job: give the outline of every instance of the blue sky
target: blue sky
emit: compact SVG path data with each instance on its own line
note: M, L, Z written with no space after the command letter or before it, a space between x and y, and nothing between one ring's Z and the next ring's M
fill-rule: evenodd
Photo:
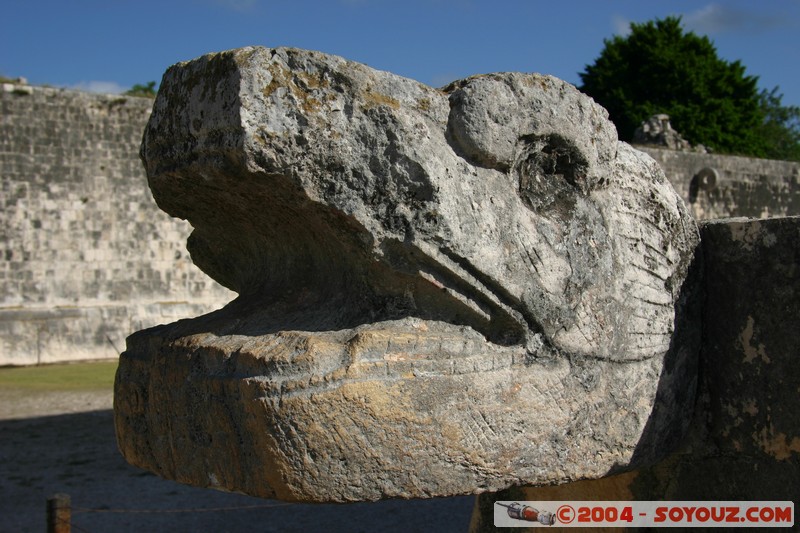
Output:
M630 21L639 22L669 15L682 15L687 28L712 38L722 58L742 61L750 75L758 75L762 89L779 85L786 104L800 105L800 0L720 1L582 0L578 1L468 0L92 0L12 0L5 2L0 37L0 76L28 78L29 82L114 93L151 80L158 81L168 65L207 53L248 45L293 46L333 53L436 86L471 74L501 71L532 71L550 74L579 85L579 72L599 55L605 38L625 32Z

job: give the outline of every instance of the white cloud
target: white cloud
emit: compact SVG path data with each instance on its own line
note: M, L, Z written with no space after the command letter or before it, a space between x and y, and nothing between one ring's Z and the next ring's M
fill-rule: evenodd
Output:
M82 81L70 86L69 88L80 90L93 93L116 94L120 94L128 90L128 87L124 87L117 82L93 80L91 81Z
M614 31L614 34L623 37L627 36L630 32L630 25L631 21L622 16L618 15L614 15L612 18L612 23Z
M744 31L756 33L766 31L785 25L789 22L778 14L766 14L762 11L754 10L747 10L713 3L683 16L683 22L687 28L701 34L711 34L735 31Z

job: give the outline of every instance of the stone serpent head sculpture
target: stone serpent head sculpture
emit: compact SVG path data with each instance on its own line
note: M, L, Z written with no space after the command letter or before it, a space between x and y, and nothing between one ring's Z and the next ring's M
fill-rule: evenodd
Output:
M175 65L166 72L140 151L156 202L169 214L189 220L195 229L187 243L196 265L240 296L219 312L131 335L117 377L115 410L119 444L128 461L182 482L292 500L343 501L450 495L495 490L522 483L552 483L595 477L665 454L660 445L680 434L692 397L694 344L676 334L676 320L685 304L681 293L697 241L696 225L654 161L620 141L604 110L569 84L548 76L514 73L475 76L438 89L333 56L294 49L243 48Z

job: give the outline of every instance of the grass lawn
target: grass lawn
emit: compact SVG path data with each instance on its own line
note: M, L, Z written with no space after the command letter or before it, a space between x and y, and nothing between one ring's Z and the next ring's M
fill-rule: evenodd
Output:
M113 389L114 377L119 362L115 361L91 362L47 365L26 367L0 368L0 388L7 389L18 389L32 391L73 391L96 390L109 390Z

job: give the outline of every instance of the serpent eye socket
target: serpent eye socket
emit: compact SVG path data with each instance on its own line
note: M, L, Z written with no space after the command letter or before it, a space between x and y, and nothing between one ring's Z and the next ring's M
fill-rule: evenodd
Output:
M518 194L526 206L537 213L554 210L565 216L572 212L578 193L587 194L589 188L586 179L588 164L578 149L568 140L558 135L530 135L521 138L522 148L512 171L518 181Z

